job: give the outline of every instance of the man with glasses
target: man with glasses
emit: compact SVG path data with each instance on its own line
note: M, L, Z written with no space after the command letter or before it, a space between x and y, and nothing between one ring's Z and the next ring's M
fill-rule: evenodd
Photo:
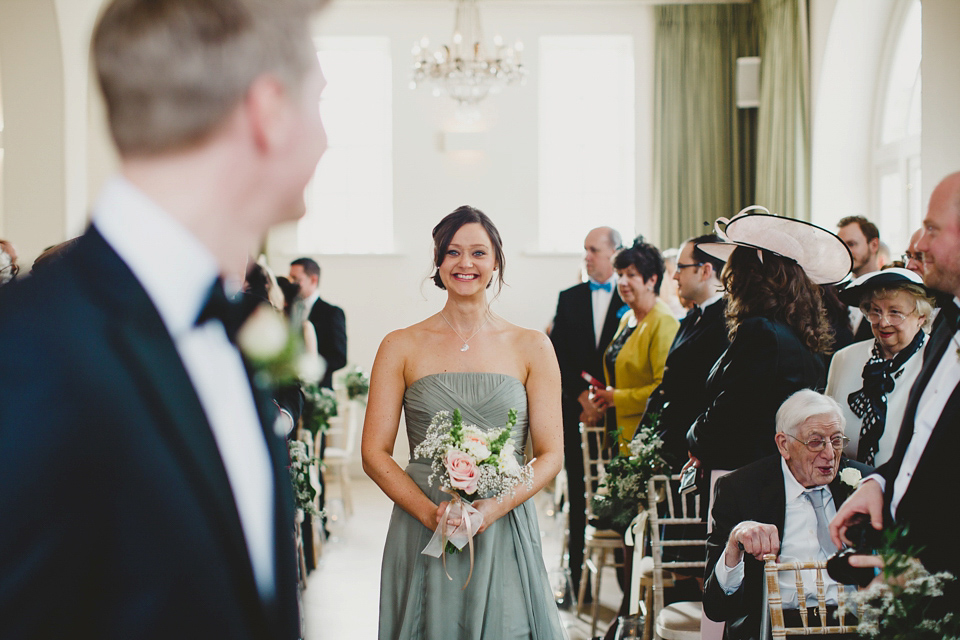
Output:
M911 237L908 247L902 258L905 268L917 274L922 278L924 274L923 265L923 254L916 249L917 243L924 230L918 228Z
M729 345L728 334L724 315L725 307L719 275L724 263L700 250L697 245L706 242L720 242L716 235L710 234L687 240L681 247L674 277L681 297L694 303L694 307L682 321L668 354L661 383L651 395L643 419L644 423L652 422L655 415L659 417L658 429L664 442L663 450L672 458L671 463L677 471L688 460L686 434L696 418L707 409L712 399L706 392L706 380L712 367Z
M763 555L778 554L781 560L825 560L837 550L829 536L828 524L838 507L857 485L848 475L865 475L871 468L842 457L842 450L847 440L844 434L844 419L839 405L831 398L806 389L793 393L777 411L775 441L780 454L762 459L718 479L712 513L713 525L707 544L707 575L704 587L704 611L711 620L726 622L726 637L732 640L758 639L763 606ZM799 624L799 606L816 607L815 574L803 577L806 593L799 601L794 575L782 574L780 586L787 624ZM829 577L823 576L827 586L827 624L836 624L837 586ZM819 626L819 615L810 615L811 626ZM857 471L842 474L849 467Z

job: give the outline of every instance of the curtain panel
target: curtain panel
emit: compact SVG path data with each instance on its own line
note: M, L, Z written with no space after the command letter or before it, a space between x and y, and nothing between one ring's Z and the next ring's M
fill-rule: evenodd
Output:
M699 5L658 7L655 48L654 163L654 214L660 222L661 247L678 246L684 239L712 231L712 222L719 216L730 216L753 201L756 170L756 145L757 115L755 109L736 109L736 57L759 55L759 27L754 4L742 5Z
M809 37L807 0L759 0L763 32L761 36L761 85L757 137L757 167L756 202L779 214L805 220L810 220L810 120Z

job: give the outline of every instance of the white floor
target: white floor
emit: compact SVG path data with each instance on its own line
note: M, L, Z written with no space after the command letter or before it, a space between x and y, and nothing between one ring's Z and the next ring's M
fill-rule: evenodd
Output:
M303 594L306 640L376 640L380 565L382 551L392 504L372 481L364 477L352 479L355 514L345 519L337 487L331 487L331 512L336 519L330 524L331 538L324 547L319 568L310 575L307 588ZM552 515L552 496L545 491L535 498L540 519L546 568L550 571L560 566L561 517ZM602 635L613 618L621 596L613 570L607 570L602 581L600 617L597 634ZM561 618L571 640L588 640L590 635L589 607L580 620L573 613L561 612Z

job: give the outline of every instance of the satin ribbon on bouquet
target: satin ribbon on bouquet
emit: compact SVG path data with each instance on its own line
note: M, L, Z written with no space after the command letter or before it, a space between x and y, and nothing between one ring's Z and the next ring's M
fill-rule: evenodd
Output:
M483 523L483 515L469 503L463 500L456 492L443 490L451 495L452 499L448 503L440 522L431 539L421 553L425 555L442 558L444 571L449 580L454 580L447 570L445 549L448 541L461 551L465 545L469 547L470 561L470 568L467 579L462 589L466 588L470 581L474 565L474 546L473 539ZM458 525L451 525L450 520L459 517Z

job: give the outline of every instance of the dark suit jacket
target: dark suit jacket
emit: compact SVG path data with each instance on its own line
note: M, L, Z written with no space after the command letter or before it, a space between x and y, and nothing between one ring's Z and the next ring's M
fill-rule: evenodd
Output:
M909 524L910 541L915 545L924 547L919 558L930 571L946 570L960 576L960 549L953 526L945 526L953 509L943 501L944 496L955 496L960 490L960 477L957 473L956 455L960 448L960 386L952 390L920 459L905 494L898 506L896 522ZM890 520L890 502L901 464L914 430L914 421L921 396L942 357L956 358L956 344L953 340L956 324L952 324L944 319L931 336L931 341L924 353L924 364L909 397L898 439L891 459L877 470L886 478L885 515ZM960 600L960 590L955 583L950 589L955 600ZM941 314L953 315L952 309L945 308Z
M277 598L270 604L261 603L229 481L199 399L158 312L133 274L95 230L91 228L56 266L4 289L0 301L0 488L0 637L295 639L299 632L291 487L284 444L273 434L271 404L257 401L274 465Z
M704 611L711 620L726 622L725 637L734 640L754 640L759 638L761 614L763 603L763 563L748 555L744 555L744 580L739 590L728 596L718 584L714 571L717 562L723 562L723 553L731 530L740 522L751 521L776 525L782 544L786 503L780 454L764 458L718 479L715 490L715 498L712 512L713 526L707 542L707 562L703 604ZM829 487L834 499L834 504L838 507L852 491L851 487L840 482L839 473ZM864 477L871 471L870 467L842 457L840 469L850 466L859 469Z
M684 318L667 357L662 382L652 394L645 411L644 422L648 421L654 413L659 415L659 432L663 441L663 449L680 467L688 461L686 435L696 418L707 409L712 398L707 392L706 381L711 369L729 345L724 313L725 301L721 299L705 309L699 321L695 323L691 314Z
M733 470L778 451L774 441L776 412L785 399L798 390L806 388L822 391L825 385L825 369L822 359L803 344L789 326L760 316L741 321L734 340L713 368L707 382L707 392L711 400L709 408L699 416L688 432L687 441L690 452L701 460L706 469Z
M582 283L560 292L550 337L555 349L561 372L564 405L569 409L576 407L577 417L580 412L577 398L590 385L580 377L584 369L600 381L605 380L602 359L603 353L615 334L619 319L618 312L624 305L615 288L604 322L598 347L595 342L591 292L589 283Z
M327 367L323 378L320 383L321 387L332 389L332 374L345 366L347 362L347 339L345 325L345 316L342 309L318 298L307 317L316 330L318 342L318 352L326 361Z

